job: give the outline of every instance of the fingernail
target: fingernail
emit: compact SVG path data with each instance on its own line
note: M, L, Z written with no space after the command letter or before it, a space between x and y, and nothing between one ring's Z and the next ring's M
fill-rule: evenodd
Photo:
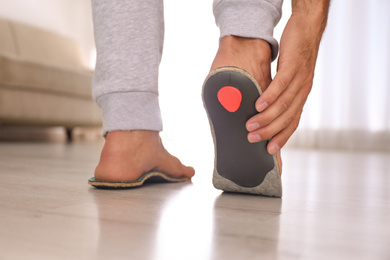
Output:
M271 154L273 154L277 153L280 148L277 144L272 145L269 149L269 153Z
M253 143L261 141L261 139L259 135L255 134L249 134L248 137L248 141L251 143Z
M260 125L257 123L250 123L249 125L248 123L247 130L250 132L260 128Z
M262 102L264 103L259 104L256 109L257 109L258 112L262 112L268 105L268 103L266 102Z

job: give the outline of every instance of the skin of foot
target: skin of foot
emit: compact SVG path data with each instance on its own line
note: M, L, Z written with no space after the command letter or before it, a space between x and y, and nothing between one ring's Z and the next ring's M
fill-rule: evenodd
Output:
M186 177L190 178L194 176L195 172L193 168L185 166L175 157L170 154L164 147L158 132L154 131L138 130L132 131L112 131L107 134L104 146L102 150L100 160L95 170L95 179L102 181L121 181L130 182L135 181L141 177L144 173L151 171L156 171L164 173L172 177Z
M265 41L261 39L247 38L232 36L226 36L221 39L218 51L210 69L213 70L225 66L235 66L243 69L249 72L256 80L263 93L268 87L272 81L271 74L271 49L269 44ZM278 161L278 166L281 173L282 171L282 163L280 149L276 154ZM248 142L257 142L261 140L252 140L253 137L248 133ZM247 123L246 129L251 128ZM259 128L256 124L253 128Z

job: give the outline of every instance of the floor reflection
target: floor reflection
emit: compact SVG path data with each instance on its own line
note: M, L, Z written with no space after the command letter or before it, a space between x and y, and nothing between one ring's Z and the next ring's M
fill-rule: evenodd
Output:
M223 193L215 200L214 209L214 243L212 259L260 259L264 257L264 259L276 259L278 253L279 233L279 222L282 205L282 199L276 198L270 198L250 195L227 193Z
M165 185L157 184L149 184L142 188L130 190L101 190L95 189L91 190L98 210L98 214L100 230L99 236L98 259L150 259L153 254L156 237L160 236L158 230L158 225L166 207L169 207L170 201L180 195L182 189L192 184L169 184L169 189Z
M215 197L217 193L215 191L207 189L202 189L202 187L186 186L175 196L171 198L165 206L160 217L156 240L156 249L154 259L208 259L212 259L211 255L213 244L214 222L213 224L214 214L213 206Z
M230 259L237 257L277 256L279 233L279 217L281 210L282 200L257 196L223 193L204 185L196 185L186 184L151 185L141 189L117 191L92 190L98 211L100 228L98 254L101 259L108 257L113 259L127 257L133 259L203 259Z

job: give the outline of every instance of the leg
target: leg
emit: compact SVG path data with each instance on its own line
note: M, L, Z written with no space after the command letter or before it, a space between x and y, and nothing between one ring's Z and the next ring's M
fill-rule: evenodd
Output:
M66 128L65 130L66 132L67 142L70 143L73 141L73 129L71 128Z
M214 0L214 14L221 33L221 39L219 48L211 68L212 70L223 66L235 66L244 69L253 75L263 91L268 87L271 81L271 77L270 62L276 58L278 50L278 43L273 37L273 30L281 16L281 10L282 0L267 1L257 0L246 0L244 3L231 0ZM279 151L277 154L280 172L282 165Z
M158 100L158 68L161 58L163 43L163 10L162 1L158 0L132 1L114 1L94 0L92 2L97 53L97 62L93 85L93 97L97 104L101 107L103 115L103 134L107 139L102 151L100 161L95 171L95 178L104 181L133 181L139 178L143 173L153 170L161 171L173 177L193 177L194 170L181 164L179 160L168 153L164 148L159 137L159 133L162 129L162 125Z
M208 76L204 84L202 93L205 107L210 121L215 148L215 164L213 176L213 183L216 188L227 191L278 197L282 197L281 168L280 154L270 155L267 151L267 140L252 140L247 129L253 127L248 124L248 120L257 114L255 104L260 95L271 83L270 63L277 55L277 43L272 36L273 29L280 17L281 1L247 0L242 1L226 0L214 0L214 12L217 24L221 32L221 39L219 48L211 68L212 72Z

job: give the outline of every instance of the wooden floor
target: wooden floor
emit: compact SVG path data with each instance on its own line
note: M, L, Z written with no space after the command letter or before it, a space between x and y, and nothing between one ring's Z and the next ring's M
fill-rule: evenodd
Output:
M166 146L198 171L191 184L151 184L143 188L131 190L98 190L87 185L87 179L92 176L102 146L102 142L50 143L30 143L0 142L0 260L25 259L190 259L344 259L390 259L390 154L378 153L323 151L290 149L284 151L284 195L282 199L223 193L214 189L211 184L213 161L212 147L199 145L193 149L168 140Z

